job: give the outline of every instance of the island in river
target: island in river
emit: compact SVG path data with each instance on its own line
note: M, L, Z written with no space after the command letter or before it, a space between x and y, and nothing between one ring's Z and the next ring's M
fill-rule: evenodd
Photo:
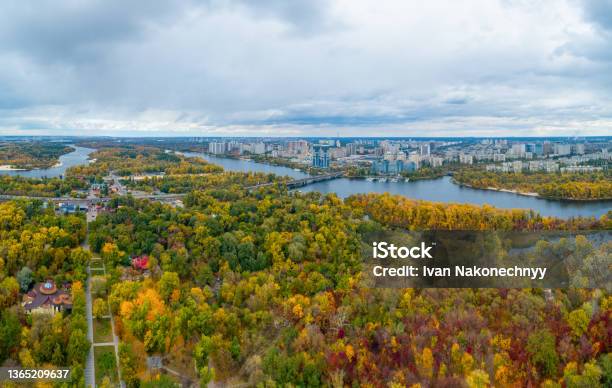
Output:
M45 169L55 167L60 163L59 158L74 151L73 147L61 143L39 142L0 142L0 171L18 171L40 169Z

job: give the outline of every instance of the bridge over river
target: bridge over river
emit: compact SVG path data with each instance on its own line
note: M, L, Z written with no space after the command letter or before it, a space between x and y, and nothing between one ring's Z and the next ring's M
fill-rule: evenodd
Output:
M293 189L304 186L314 183L319 182L336 179L341 177L345 174L342 172L336 172L332 173L326 174L321 175L311 176L304 178L291 180L283 183L290 189ZM247 187L245 188L248 190L256 189L258 188L276 185L283 184L278 182L269 182Z

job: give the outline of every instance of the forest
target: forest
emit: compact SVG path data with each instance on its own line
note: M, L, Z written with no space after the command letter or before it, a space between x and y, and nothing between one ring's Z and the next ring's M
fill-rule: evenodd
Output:
M0 175L0 194L7 195L23 196L42 197L60 197L69 194L74 194L75 190L81 190L85 189L89 186L88 182L71 177L63 179L57 178L29 178L18 176Z
M481 387L494 386L599 387L612 385L611 327L612 297L606 289L588 289L588 272L572 277L574 288L553 290L533 289L399 289L371 288L362 272L363 236L382 230L612 230L612 212L597 218L556 219L525 210L504 210L486 206L436 203L383 194L354 195L344 200L332 194L290 192L274 175L230 173L206 162L148 147L127 147L99 149L97 163L70 171L73 177L92 180L111 171L122 171L130 189L186 194L182 207L123 195L112 198L87 227L83 215L57 215L39 201L12 201L0 204L0 338L0 361L6 365L74 365L77 377L74 386L82 382L82 366L89 345L85 336L83 294L84 269L92 254L101 257L107 269L103 279L119 340L119 369L128 387L171 386L172 377L148 372L147 356L160 356L164 364L190 381L204 385L212 381L251 386L329 386L414 387L447 386ZM25 314L19 297L36 281L72 282L73 312L48 318ZM612 248L609 243L596 248L578 237L540 246L542 255L561 252L598 269L610 259ZM135 180L128 177L147 172L164 172L164 176ZM146 269L134 268L132 258L147 256ZM246 189L261 181L280 184L256 189ZM88 232L89 251L80 247Z
M18 169L24 169L28 170L36 168L47 168L51 167L57 163L60 156L73 151L73 148L60 143L36 142L0 142L0 165L8 165Z
M450 168L447 165L445 168L441 167L423 167L415 171L406 172L402 173L403 176L412 180L430 179L434 179L442 177L448 174Z
M90 252L80 246L86 235L86 224L83 216L56 216L52 208L45 208L41 201L13 201L0 204L0 366L20 365L25 368L56 367L70 367L72 371L71 387L84 387L84 364L90 345L87 339L87 325L85 317L85 295L82 284L86 278L86 266L91 256ZM71 283L72 312L68 314L26 314L21 304L21 295L27 292L33 284L51 279L57 284Z
M456 182L478 188L485 189L489 188L515 190L520 192L535 193L544 198L582 200L612 199L612 173L608 170L586 173L545 173L541 172L513 173L490 172L479 169L463 169L456 172L453 177Z
M74 166L67 170L67 177L79 177L87 179L100 181L105 176L112 172L119 176L141 175L162 173L167 174L205 174L223 171L221 167L211 164L200 158L188 158L182 155L164 151L159 148L140 145L114 145L100 148L89 155L91 159L96 159L96 162L81 166Z
M606 291L583 289L554 290L552 300L547 300L542 289L371 289L363 282L359 253L362 235L380 228L512 230L547 229L610 229L609 217L567 221L547 218L525 211L508 211L486 207L433 203L383 195L354 196L344 201L333 195L287 193L280 187L251 191L215 188L191 192L185 199L185 209L128 198L115 199L110 210L91 225L91 244L115 271L110 274L110 301L124 345L125 377L131 387L146 378L144 355L161 354L172 367L187 372L194 362L199 372L191 377L205 383L212 380L252 385L339 386L519 386L534 385L579 387L609 384L612 373L609 323L612 299ZM122 265L128 265L130 255L148 254L150 277L126 280ZM567 249L579 252L579 241L570 241L552 249Z

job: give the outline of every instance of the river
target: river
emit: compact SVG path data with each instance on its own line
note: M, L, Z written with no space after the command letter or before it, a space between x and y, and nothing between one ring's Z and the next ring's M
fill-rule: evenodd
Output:
M218 157L207 154L189 152L185 152L184 155L190 157L199 157L203 158L211 163L222 166L225 170L243 172L252 172L271 173L282 176L289 176L296 179L308 177L310 175L301 171L281 166L275 166L267 164L255 162L250 160Z
M86 164L88 159L89 154L95 151L94 149L69 145L76 150L59 157L59 164L58 166L45 169L36 169L24 171L19 171L15 170L9 171L0 171L0 175L5 175L20 176L32 178L53 177L58 177L65 174L65 172L69 167Z
M324 193L334 193L343 198L356 193L387 193L403 195L410 198L440 202L467 203L479 205L486 204L501 208L517 208L532 209L545 216L554 216L562 218L567 218L577 216L601 216L611 209L611 201L569 201L549 200L510 193L494 191L474 189L453 184L448 176L433 180L425 180L406 182L372 182L362 179L353 179L343 178L316 183L300 188L302 192L318 191ZM184 153L188 156L199 156L230 171L272 173L283 176L289 176L296 179L307 177L306 173L282 166L276 166L240 159L223 158L199 153ZM0 174L19 175L29 177L56 177L64 174L67 168L88 163L88 156L94 149L82 147L72 146L76 150L59 158L61 165L57 167L27 171L0 171Z
M581 216L587 217L592 216L599 217L611 209L612 201L570 201L550 200L504 192L468 188L453 184L449 176L437 179L406 182L371 182L364 179L353 179L343 178L315 183L298 189L303 192L317 191L324 193L335 193L339 196L344 198L357 193L386 193L397 194L416 199L443 202L465 203L480 205L487 204L500 208L515 208L532 209L545 216L554 216L562 218ZM309 175L286 167L268 165L247 160L224 158L198 153L185 153L189 156L201 156L212 163L223 166L226 170L247 172L251 171L277 174L289 176L295 178L303 178Z

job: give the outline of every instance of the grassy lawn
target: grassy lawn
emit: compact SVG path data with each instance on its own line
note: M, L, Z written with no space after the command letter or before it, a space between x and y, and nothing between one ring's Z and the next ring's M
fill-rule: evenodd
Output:
M113 346L102 346L98 347L94 347L95 375L96 385L99 385L101 383L105 376L109 376L112 382L116 384L118 379L118 376L114 348Z
M110 319L101 319L93 319L93 329L94 341L95 343L108 342L112 342L112 336L111 323Z
M90 271L91 275L94 276L98 275L101 276L105 275L104 270L102 269L97 269L91 268Z
M90 268L93 269L101 269L103 268L103 264L102 260L91 260L90 264Z

